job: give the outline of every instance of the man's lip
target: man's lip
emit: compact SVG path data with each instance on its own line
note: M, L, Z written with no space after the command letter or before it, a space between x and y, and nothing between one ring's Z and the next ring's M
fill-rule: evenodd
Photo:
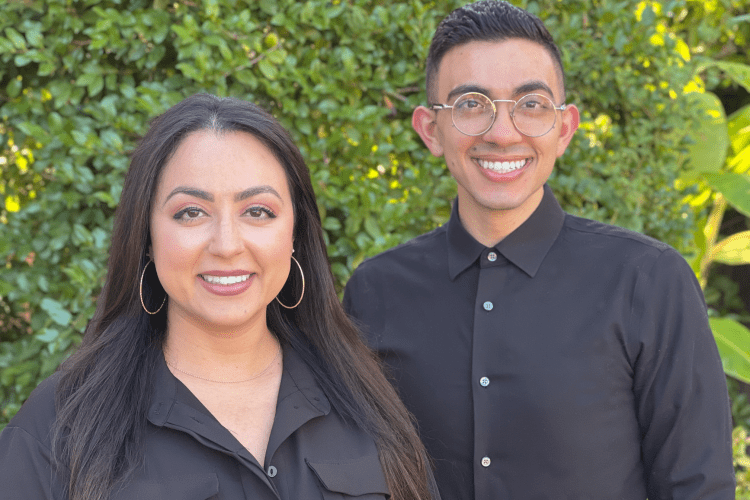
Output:
M490 160L483 158L475 158L476 164L483 170L487 170L502 174L507 174L520 171L526 169L533 159L529 157L523 157L512 160ZM483 163L494 163L498 164L507 163L512 163L516 164L521 162L523 163L519 166L510 170L504 171L489 167L482 164Z
M478 161L491 162L506 162L527 161L532 159L532 157L523 155L517 156L505 156L499 157L495 156L487 157L481 156L474 157L474 160Z

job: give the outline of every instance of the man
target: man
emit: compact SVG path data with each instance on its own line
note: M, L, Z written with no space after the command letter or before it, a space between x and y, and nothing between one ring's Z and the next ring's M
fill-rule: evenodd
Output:
M729 403L720 360L709 326L701 291L688 265L675 250L643 235L565 214L546 183L557 157L563 154L580 121L577 107L565 103L565 83L559 50L539 18L503 2L483 1L455 10L438 26L427 59L427 105L414 110L413 126L433 155L443 157L459 188L448 224L361 264L346 287L344 302L348 312L362 324L369 341L389 365L401 395L416 417L422 438L435 460L436 475L443 499L734 499Z

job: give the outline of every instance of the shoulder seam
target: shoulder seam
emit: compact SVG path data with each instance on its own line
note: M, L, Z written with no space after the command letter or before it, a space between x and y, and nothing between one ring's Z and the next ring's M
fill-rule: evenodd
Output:
M17 429L22 432L26 435L30 437L38 444L44 449L50 453L51 457L52 453L51 449L48 447L34 435L24 428L16 424L10 424L4 429Z
M373 261L386 256L400 249L410 247L421 243L426 240L434 239L445 232L445 225L441 226L421 235L415 237L407 241L386 250L364 260L360 265L360 266L368 262Z
M567 219L569 217L573 220L583 220L593 222L600 225L620 231L619 233L604 233L586 228L579 227L575 227L566 224L565 227L573 231L590 234L596 234L602 236L624 239L645 245L649 247L653 248L661 253L673 249L670 245L645 234L635 231L617 226L612 225L591 219L585 219L565 213Z

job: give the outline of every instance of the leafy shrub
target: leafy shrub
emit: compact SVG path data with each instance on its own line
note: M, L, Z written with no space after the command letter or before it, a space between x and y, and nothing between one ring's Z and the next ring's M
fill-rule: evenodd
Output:
M39 381L51 373L78 340L94 310L104 275L111 224L131 148L152 118L186 96L201 91L247 99L264 105L290 130L310 165L324 222L332 268L340 285L362 259L437 226L446 220L455 189L440 159L433 159L410 128L411 109L424 102L423 63L437 21L464 1L399 0L386 5L374 0L288 0L175 2L136 0L9 0L0 9L0 195L0 363L0 427L12 416ZM539 0L520 3L545 19L563 49L568 76L569 100L580 107L584 123L551 180L564 206L571 212L645 232L681 248L690 237L692 217L670 186L680 171L693 111L683 102L682 91L694 72L680 41L664 30L667 15L656 2L572 1Z

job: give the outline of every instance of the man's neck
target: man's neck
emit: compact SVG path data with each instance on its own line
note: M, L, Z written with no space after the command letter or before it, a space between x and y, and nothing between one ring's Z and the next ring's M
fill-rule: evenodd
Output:
M523 224L533 213L539 205L543 197L543 188L535 193L520 206L512 209L505 210L488 208L480 205L466 193L462 193L459 187L458 199L459 207L459 218L463 226L471 236L484 246L491 247L497 244Z

